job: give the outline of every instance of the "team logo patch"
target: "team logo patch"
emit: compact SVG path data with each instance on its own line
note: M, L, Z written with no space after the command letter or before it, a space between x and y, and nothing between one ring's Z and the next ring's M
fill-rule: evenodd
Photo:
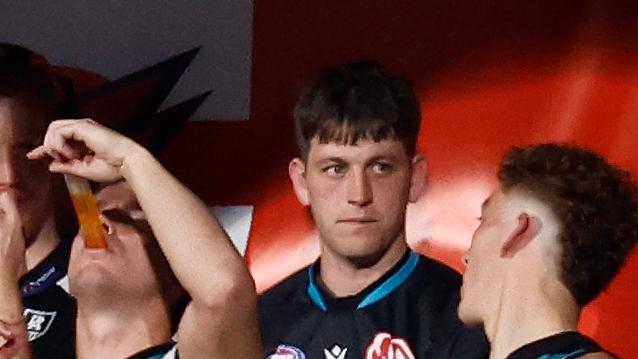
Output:
M267 357L267 359L305 359L306 357L304 353L300 349L293 346L281 344L277 347L275 352Z
M47 333L51 326L56 316L57 312L50 312L42 311L26 308L23 313L23 314L27 328L28 338L29 342L33 341L41 337Z
M335 344L330 350L326 349L324 349L324 351L325 359L344 359L346 358L347 348L341 348L339 345Z
M406 339L393 337L388 332L380 332L375 335L366 349L366 354L365 359L416 359L410 348Z

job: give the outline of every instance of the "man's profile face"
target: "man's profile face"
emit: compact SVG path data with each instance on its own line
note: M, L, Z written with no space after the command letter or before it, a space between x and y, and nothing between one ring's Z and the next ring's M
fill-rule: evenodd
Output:
M460 319L467 324L481 324L492 306L497 305L497 299L494 294L499 292L501 268L495 263L499 262L502 241L508 234L508 227L505 222L507 218L507 197L502 191L498 190L491 194L482 206L480 222L473 235L471 246L465 254L463 259L466 266L463 276L463 284L461 290L461 300L458 311Z
M26 153L41 144L45 133L48 121L46 111L34 101L27 96L19 97L0 97L0 191L13 191L17 199L18 208L22 221L27 245L30 245L40 231L45 221L52 211L52 202L50 190L51 182L51 176L47 167L47 161L40 160L36 161L26 159Z
M341 257L353 259L362 259L380 257L396 239L403 240L405 214L409 196L411 169L411 160L408 156L402 143L395 139L387 139L377 142L365 139L354 145L345 145L334 143L321 144L314 138L310 144L304 172L309 204L313 218L319 232L324 251L328 250Z

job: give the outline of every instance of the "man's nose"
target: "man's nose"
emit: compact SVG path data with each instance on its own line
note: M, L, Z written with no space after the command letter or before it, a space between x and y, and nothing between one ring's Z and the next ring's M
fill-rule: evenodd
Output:
M354 170L349 173L347 193L348 203L358 206L365 206L371 203L373 198L372 188L370 180L364 170L358 171Z

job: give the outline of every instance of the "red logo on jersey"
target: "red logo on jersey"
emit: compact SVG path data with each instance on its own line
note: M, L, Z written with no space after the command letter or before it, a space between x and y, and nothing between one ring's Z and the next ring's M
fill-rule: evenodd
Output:
M410 348L406 340L402 338L393 338L388 332L378 332L373 338L366 350L366 354L365 359L416 359Z

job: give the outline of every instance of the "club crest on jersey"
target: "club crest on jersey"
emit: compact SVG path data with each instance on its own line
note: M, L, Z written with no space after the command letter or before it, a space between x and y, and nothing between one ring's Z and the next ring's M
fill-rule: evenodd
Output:
M267 359L305 359L306 357L303 351L293 346L281 344L281 345L277 346L275 353L268 356Z
M366 354L365 359L416 359L410 348L406 340L402 338L392 337L388 332L380 332L375 334L375 335L366 349Z
M51 326L56 316L57 312L49 312L25 308L23 315L27 329L28 337L29 342L33 341L41 337L47 333Z
M324 349L324 353L325 359L344 359L346 358L347 348L341 348L339 345L335 344L330 350L326 349Z

